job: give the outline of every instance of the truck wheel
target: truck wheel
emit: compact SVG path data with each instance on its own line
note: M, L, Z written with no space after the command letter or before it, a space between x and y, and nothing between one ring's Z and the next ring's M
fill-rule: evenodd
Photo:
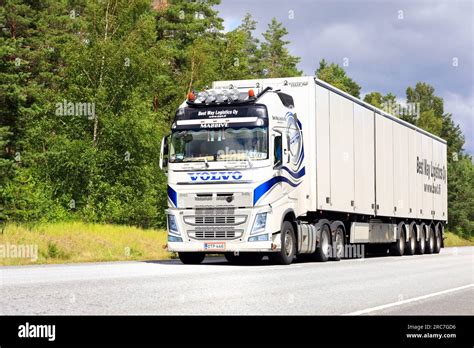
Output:
M404 254L406 241L405 236L405 232L403 228L401 232L400 230L400 235L398 240L390 246L390 255L395 256L401 256Z
M425 232L423 226L419 226L420 230L420 237L416 245L416 253L421 255L425 253L426 242L425 241Z
M408 227L410 231L409 234L410 232L408 243L406 244L405 251L404 255L414 255L416 247L416 235L413 229L411 229Z
M269 253L269 257L270 261L274 263L287 265L291 264L296 254L296 241L293 226L289 221L284 221L282 225L281 232L281 250L278 252Z
M226 260L230 263L237 263L239 256L234 255L234 253L225 253L224 256Z
M436 254L440 253L442 241L441 233L438 228L436 229L435 240L434 253Z
M344 254L344 232L342 228L343 227L338 227L336 231L335 241L335 245L332 251L335 255L330 259L335 261L339 261L343 258Z
M193 252L180 252L178 253L180 261L184 264L199 264L203 261L205 257L205 253Z
M324 224L321 230L320 242L313 255L315 261L322 262L326 262L329 258L329 254L331 246L330 238L330 233L329 226L325 225Z
M427 254L431 254L434 252L435 244L435 238L433 229L430 226L429 229L427 241L425 249L425 253Z

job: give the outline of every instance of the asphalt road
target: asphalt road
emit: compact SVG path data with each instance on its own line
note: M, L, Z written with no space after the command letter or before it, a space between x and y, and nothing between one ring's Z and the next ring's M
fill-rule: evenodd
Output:
M395 257L386 256L326 263L296 263L289 266L276 266L265 263L255 266L238 266L227 264L223 258L208 258L202 265L183 265L178 261L123 262L34 266L0 267L0 315L45 314L149 314L267 314L318 315L322 314L383 315L453 314L474 315L474 247L444 248L439 255L430 255Z

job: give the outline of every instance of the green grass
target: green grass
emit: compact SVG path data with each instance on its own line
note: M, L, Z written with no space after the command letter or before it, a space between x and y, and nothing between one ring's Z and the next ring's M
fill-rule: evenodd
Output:
M444 245L445 247L470 246L474 246L474 239L473 235L468 238L463 238L451 232L447 231L444 234L446 238L444 241Z
M81 262L111 261L124 260L147 260L168 259L174 256L163 247L167 244L166 230L142 229L136 227L101 224L89 224L78 222L68 222L66 223L43 223L31 226L14 224L8 224L0 238L0 260L0 265L14 265L37 264ZM13 257L12 249L17 250L26 245L37 246L37 253L34 252L35 246L32 253L27 255L38 255L36 260L32 257ZM10 251L6 252L7 247Z
M164 247L167 243L165 230L145 229L128 226L100 224L88 224L80 222L67 222L63 223L44 223L33 225L8 224L0 236L0 248L4 247L0 251L0 265L16 265L62 263L131 260L160 260L173 258L174 254L167 251ZM466 239L450 232L445 232L445 247L462 246L474 246L474 236ZM12 257L12 252L5 256L5 248L17 248L32 245L37 246L37 258L31 257Z

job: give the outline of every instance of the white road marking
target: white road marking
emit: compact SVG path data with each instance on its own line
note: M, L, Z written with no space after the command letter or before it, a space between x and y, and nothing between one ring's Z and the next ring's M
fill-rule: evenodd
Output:
M445 294L465 289L470 288L474 286L474 284L470 284L463 286L445 290L425 295L409 299L383 305L369 308L349 313L343 315L360 315L393 307L425 299Z

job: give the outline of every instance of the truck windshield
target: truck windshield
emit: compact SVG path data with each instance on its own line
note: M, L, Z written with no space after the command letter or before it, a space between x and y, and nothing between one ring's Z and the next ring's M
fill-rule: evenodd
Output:
M267 127L253 127L245 128L240 128L208 129L186 130L174 131L171 136L170 153L169 158L170 162L187 162L210 161L229 161L262 160L268 158L268 132Z

